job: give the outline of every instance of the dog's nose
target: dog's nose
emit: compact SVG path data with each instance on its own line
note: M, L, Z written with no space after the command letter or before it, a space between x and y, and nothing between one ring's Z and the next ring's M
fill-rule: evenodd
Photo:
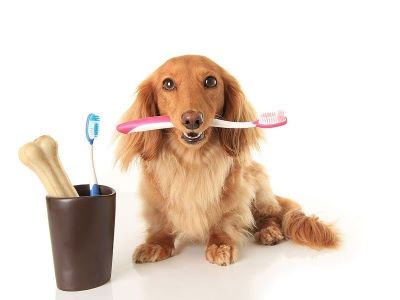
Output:
M181 122L187 129L191 129L191 130L199 128L200 126L203 122L203 114L200 112L196 112L191 110L182 114L181 118Z

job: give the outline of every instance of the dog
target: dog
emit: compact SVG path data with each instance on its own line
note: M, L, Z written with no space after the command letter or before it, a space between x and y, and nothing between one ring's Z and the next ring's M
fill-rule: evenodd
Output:
M124 122L141 118L168 114L175 128L121 135L117 137L116 158L123 170L127 170L134 159L139 158L142 176L139 189L144 202L144 217L148 225L146 241L137 247L133 255L133 261L137 263L156 262L173 256L177 238L206 243L205 257L210 262L224 267L238 260L238 246L253 235L256 242L263 245L274 245L286 239L314 248L336 248L339 244L339 237L334 227L319 220L315 216L308 217L301 210L300 206L292 200L277 196L272 192L267 175L261 165L251 159L251 150L258 147L262 133L257 128L239 129L216 128L210 126L214 117L230 121L251 121L257 119L257 115L245 97L237 80L220 66L204 56L186 55L173 58L165 62L138 87L136 100L120 119Z

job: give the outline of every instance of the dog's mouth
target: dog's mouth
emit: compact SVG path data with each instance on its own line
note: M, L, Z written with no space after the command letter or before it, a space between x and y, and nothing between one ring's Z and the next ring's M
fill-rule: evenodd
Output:
M181 137L186 143L191 144L195 144L203 140L205 136L205 133L203 132L199 133L193 132L189 132L187 133L183 133Z

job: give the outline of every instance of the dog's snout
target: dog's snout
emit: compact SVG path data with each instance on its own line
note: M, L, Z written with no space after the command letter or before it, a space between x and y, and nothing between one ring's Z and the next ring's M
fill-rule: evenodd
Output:
M194 130L195 129L199 128L200 126L203 122L203 114L200 112L196 112L191 110L182 114L181 119L182 124L188 129Z

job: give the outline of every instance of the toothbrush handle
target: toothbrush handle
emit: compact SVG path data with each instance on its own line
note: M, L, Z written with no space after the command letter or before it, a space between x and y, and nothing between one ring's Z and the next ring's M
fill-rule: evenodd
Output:
M93 184L91 187L90 192L90 196L99 196L100 194L100 190L98 184Z
M95 196L100 195L99 186L98 187L97 177L95 171L94 163L93 150L93 144L90 144L90 154L91 170L90 187L89 185L90 191L90 196Z
M121 124L117 126L117 130L122 133L126 134L135 132L139 132L159 129L170 128L174 127L170 120L171 119L167 116L158 116L154 117L149 117L131 121L126 122Z
M228 128L251 128L256 127L256 123L254 122L234 122L218 119L213 119L211 126L215 127Z

